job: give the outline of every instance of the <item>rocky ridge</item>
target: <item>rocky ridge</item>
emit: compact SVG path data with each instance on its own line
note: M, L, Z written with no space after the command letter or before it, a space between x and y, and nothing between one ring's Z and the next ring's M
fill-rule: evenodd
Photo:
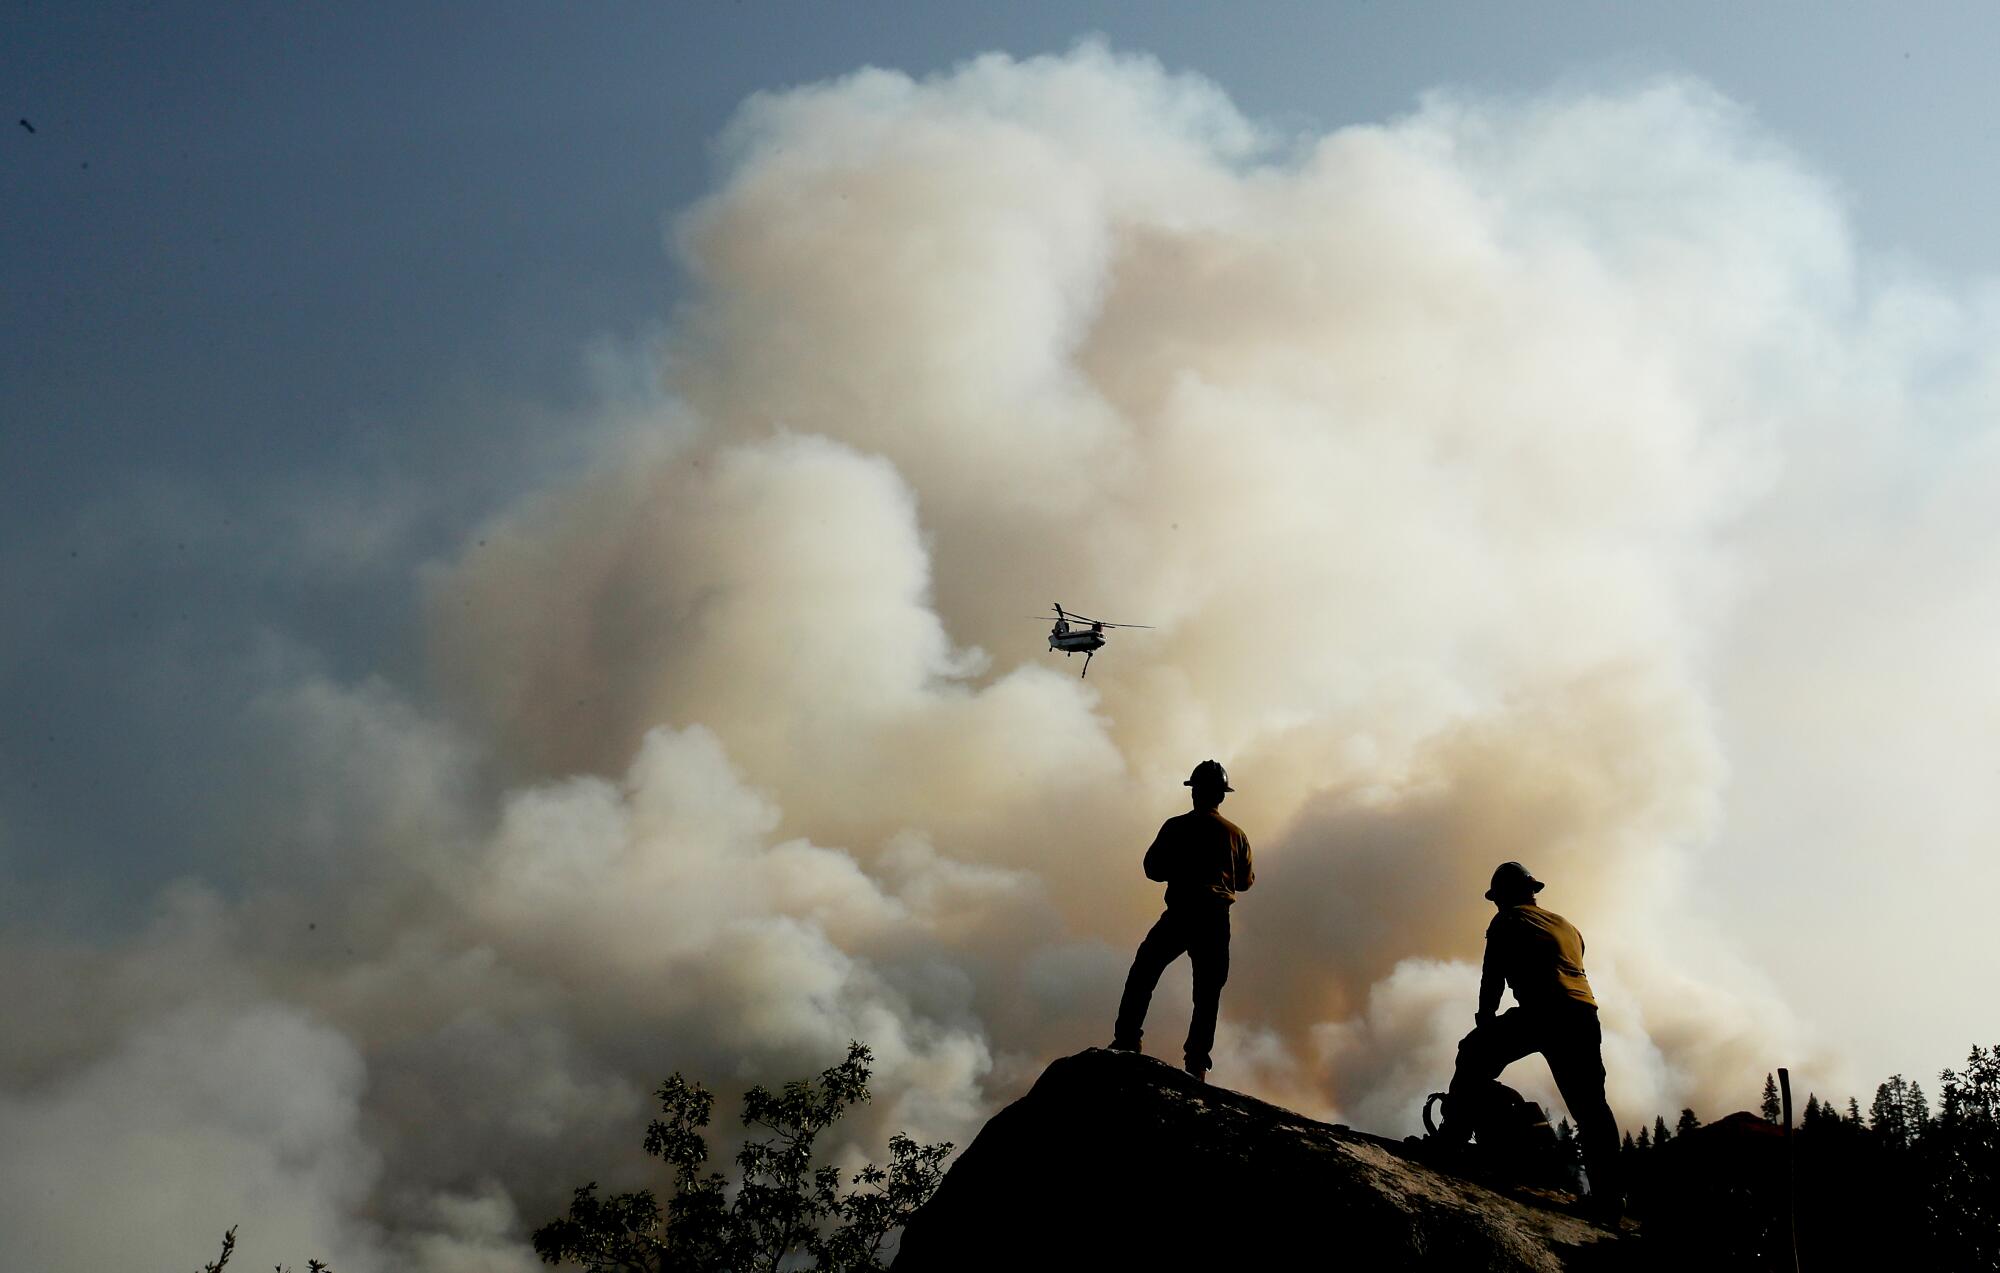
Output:
M1622 1268L1617 1234L1560 1209L1560 1198L1504 1193L1422 1163L1398 1142L1315 1121L1243 1094L1203 1083L1155 1058L1093 1049L1053 1062L1027 1094L994 1116L961 1155L932 1199L913 1217L903 1236L895 1273L1009 1269L1409 1269L1574 1271Z

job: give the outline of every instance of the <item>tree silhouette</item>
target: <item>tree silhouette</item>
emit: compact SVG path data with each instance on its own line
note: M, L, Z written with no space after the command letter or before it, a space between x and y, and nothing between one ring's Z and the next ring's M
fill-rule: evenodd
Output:
M223 1273L235 1251L237 1226L231 1226L225 1233L222 1240L220 1252L216 1260L204 1263L201 1273ZM308 1273L333 1273L331 1266L317 1259L308 1259ZM289 1269L281 1265L275 1267L277 1273L290 1273Z
M1883 1268L2000 1273L2000 1047L1973 1047L1963 1069L1942 1071L1936 1114L1920 1086L1897 1074L1878 1085L1864 1120L1859 1101L1808 1097L1793 1148L1797 1185L1796 1230L1800 1265L1808 1269ZM1791 1227L1784 1208L1787 1159L1782 1138L1758 1122L1733 1116L1705 1126L1691 1110L1683 1110L1665 1152L1639 1153L1647 1145L1660 1150L1659 1122L1626 1139L1631 1210L1643 1223L1638 1243L1651 1261L1634 1267L1766 1270L1781 1262ZM1774 1078L1765 1084L1766 1102L1777 1101Z
M878 1273L886 1240L936 1188L951 1144L922 1145L900 1134L892 1138L890 1166L869 1165L855 1172L845 1192L839 1167L812 1165L815 1140L853 1104L868 1101L871 1053L863 1044L851 1043L846 1060L810 1080L792 1081L777 1094L756 1086L743 1095L742 1122L770 1133L766 1139L747 1142L735 1157L741 1180L732 1195L722 1174L705 1170L709 1151L702 1133L713 1113L713 1094L675 1073L657 1091L664 1117L650 1122L643 1147L674 1169L674 1194L664 1210L649 1189L599 1198L595 1181L575 1190L568 1214L539 1227L531 1237L535 1251L549 1265L575 1261L591 1273L764 1273L810 1268L835 1273Z
M1940 1074L1940 1109L1934 1124L1923 1135L1920 1143L1927 1170L1926 1217L1938 1243L1939 1268L2000 1269L2000 1044L1990 1049L1974 1045L1962 1073L1947 1069Z
M1930 1129L1933 1121L1927 1101L1920 1085L1914 1081L1909 1084L1905 1108L1905 1117L1913 1136L1920 1136Z
M1896 1149L1906 1148L1912 1139L1913 1131L1909 1124L1908 1103L1908 1083L1898 1074L1878 1085L1870 1112L1870 1127L1883 1145Z
M1779 1091L1773 1075L1767 1072L1760 1105L1760 1115L1768 1122L1777 1123L1782 1115L1782 1110Z

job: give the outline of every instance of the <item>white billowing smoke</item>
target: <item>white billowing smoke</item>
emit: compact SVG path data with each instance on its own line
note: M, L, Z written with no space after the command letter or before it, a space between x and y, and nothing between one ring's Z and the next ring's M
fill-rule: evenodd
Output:
M1256 845L1260 886L1241 903L1215 1079L1385 1132L1408 1131L1470 1022L1488 872L1523 859L1586 935L1620 1118L1734 1109L1809 1042L1777 994L1691 902L1691 878L1735 826L1737 746L1766 742L1782 713L1734 712L1722 688L1758 678L1785 617L1756 602L1825 491L1848 489L1795 457L1841 441L1845 384L1900 403L1960 317L1923 340L1869 318L1843 221L1828 193L1722 100L1681 81L1517 105L1435 97L1395 124L1283 139L1242 118L1214 86L1089 44L1059 59L982 58L923 83L880 70L748 102L728 137L729 177L676 231L694 288L671 328L659 397L594 471L500 514L423 581L439 685L436 698L306 679L266 705L297 757L298 860L265 891L19 987L27 1011L75 1001L114 1006L8 1060L6 1261L103 1268L254 1219L262 1252L355 1270L531 1267L519 1236L585 1179L635 1186L647 1091L675 1067L727 1088L821 1069L854 1037L875 1047L878 1097L839 1152L880 1155L886 1130L963 1140L1052 1057L1106 1041L1125 962L1159 903L1137 860L1195 761L1223 759L1240 789L1226 808ZM178 1146L186 1179L144 1213L89 1227L33 1190L125 1179ZM1052 600L1155 630L1120 634L1082 680L1028 618ZM1187 988L1171 974L1154 1005L1153 1050L1176 1053ZM1995 490L1992 446L1961 481ZM1553 1100L1533 1062L1510 1077Z

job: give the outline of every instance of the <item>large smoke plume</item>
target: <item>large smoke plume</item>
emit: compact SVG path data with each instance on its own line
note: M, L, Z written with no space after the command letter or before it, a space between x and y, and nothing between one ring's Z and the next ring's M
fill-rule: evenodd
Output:
M1246 121L1213 85L1090 45L1058 59L983 58L922 83L882 70L749 101L726 138L726 178L673 232L691 287L668 329L655 398L624 412L599 464L503 511L419 579L435 670L427 687L296 677L258 706L284 781L264 803L286 846L240 897L190 883L163 900L152 929L115 948L19 950L6 966L12 1029L0 1113L0 1250L10 1266L101 1268L196 1254L234 1219L266 1260L323 1254L343 1270L532 1268L520 1235L583 1180L639 1181L631 1144L653 1082L676 1067L727 1087L820 1069L853 1037L875 1047L879 1096L842 1151L879 1154L886 1129L961 1140L1053 1056L1105 1041L1124 964L1159 901L1136 861L1196 760L1227 763L1261 882L1240 904L1216 1080L1392 1134L1408 1130L1471 1019L1486 873L1503 858L1527 861L1586 935L1620 1117L1738 1108L1776 1062L1845 1079L1691 896L1691 877L1736 824L1730 773L1794 701L1775 690L1732 715L1724 689L1778 685L1790 617L1830 594L1786 567L1820 503L1855 488L1838 461L1800 462L1868 425L1972 319L1913 283L1871 308L1831 194L1725 101L1683 81L1515 104L1436 96L1398 122L1293 138ZM1082 681L1028 618L1051 601L1156 629L1121 635ZM1169 978L1150 1037L1171 1053L1187 997ZM1932 530L1947 542L1988 515L1961 496ZM1778 574L1799 594L1781 615L1758 603ZM1962 480L1991 492L1992 446ZM1527 1063L1518 1081L1553 1103L1545 1071Z

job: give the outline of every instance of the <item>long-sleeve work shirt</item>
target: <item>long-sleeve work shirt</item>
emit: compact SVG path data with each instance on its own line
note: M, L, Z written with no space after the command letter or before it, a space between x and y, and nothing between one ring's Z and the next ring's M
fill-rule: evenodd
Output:
M1597 1006L1583 967L1584 941L1577 929L1562 917L1531 903L1501 908L1487 928L1479 998L1479 1014L1489 1016L1498 1009L1503 982L1512 988L1516 999L1524 1008L1571 1000Z
M1251 848L1242 830L1212 809L1197 809L1167 820L1144 856L1144 870L1149 879L1167 882L1166 903L1169 908L1197 904L1232 903L1237 892L1249 889L1254 883Z

